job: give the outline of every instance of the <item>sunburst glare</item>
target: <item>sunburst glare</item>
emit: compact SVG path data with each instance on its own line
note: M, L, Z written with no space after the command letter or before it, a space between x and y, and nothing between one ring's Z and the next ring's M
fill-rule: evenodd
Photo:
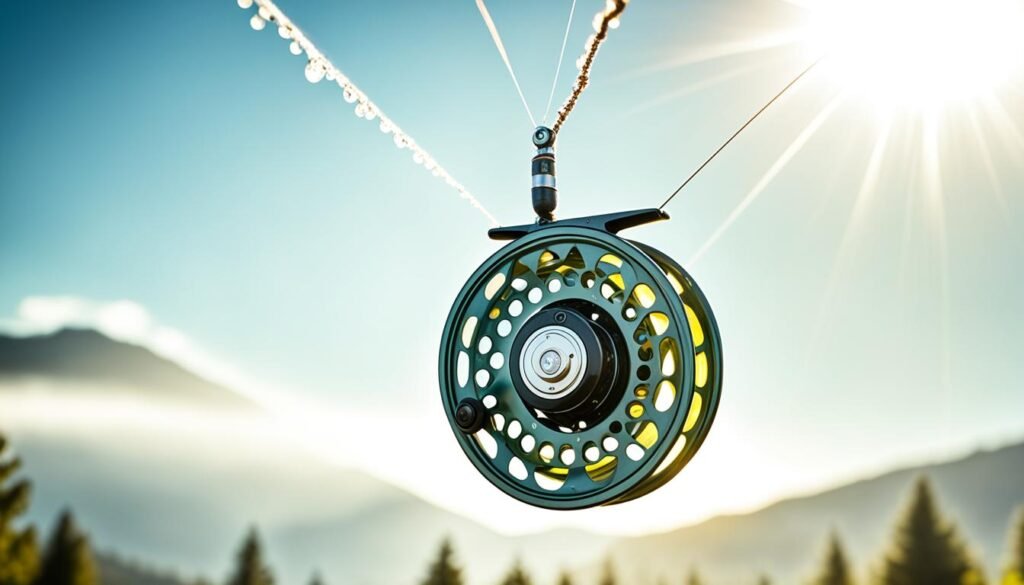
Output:
M1024 52L1024 5L1011 0L821 0L803 4L809 11L808 44L815 53L827 55L825 70L847 89L887 107L930 107L979 97L995 90L1020 71Z

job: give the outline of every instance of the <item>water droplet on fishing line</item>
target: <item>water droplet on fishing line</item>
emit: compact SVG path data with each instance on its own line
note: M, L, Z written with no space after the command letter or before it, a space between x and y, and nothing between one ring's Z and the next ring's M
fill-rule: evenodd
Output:
M317 83L322 80L325 74L324 67L319 63L309 60L305 69L305 76L308 81L312 83Z

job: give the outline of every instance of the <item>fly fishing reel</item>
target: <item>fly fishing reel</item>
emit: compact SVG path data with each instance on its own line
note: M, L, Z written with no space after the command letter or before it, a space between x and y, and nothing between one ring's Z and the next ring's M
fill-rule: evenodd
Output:
M553 214L557 202L552 131L539 127L532 136L538 151L533 160L533 204L539 218L536 224L491 229L491 239L512 240L476 269L458 295L445 326L440 352L439 376L444 407L461 447L480 472L502 491L523 502L550 509L575 509L626 502L651 492L675 476L695 454L710 429L720 397L722 370L720 338L710 306L692 278L673 260L652 247L617 236L620 230L669 218L658 208L555 221Z

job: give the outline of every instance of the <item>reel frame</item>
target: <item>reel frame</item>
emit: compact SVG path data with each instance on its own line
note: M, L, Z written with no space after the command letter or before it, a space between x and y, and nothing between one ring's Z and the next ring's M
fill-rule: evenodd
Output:
M654 248L616 236L617 231L669 217L659 209L642 210L492 229L491 239L512 240L476 269L458 295L445 326L439 360L439 374L445 411L466 456L491 483L518 500L549 509L575 509L625 502L657 489L681 470L703 442L717 409L721 384L721 346L714 317L700 289L680 266ZM620 388L610 388L617 382L604 380L611 392L600 400L611 401L593 417L575 424L535 408L537 400L523 400L521 379L512 375L513 347L528 321L549 310L576 310L580 306L601 308L592 312L593 322L623 337L627 349L617 348L615 359L625 376Z

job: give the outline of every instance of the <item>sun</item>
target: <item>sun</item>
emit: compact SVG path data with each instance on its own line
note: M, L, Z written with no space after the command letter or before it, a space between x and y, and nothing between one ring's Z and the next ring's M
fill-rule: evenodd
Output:
M809 11L809 24L806 34L809 50L824 56L823 69L849 93L866 97L883 106L929 108L953 102L975 99L995 91L1021 72L1024 53L1024 2L1016 0L814 0L802 3Z

